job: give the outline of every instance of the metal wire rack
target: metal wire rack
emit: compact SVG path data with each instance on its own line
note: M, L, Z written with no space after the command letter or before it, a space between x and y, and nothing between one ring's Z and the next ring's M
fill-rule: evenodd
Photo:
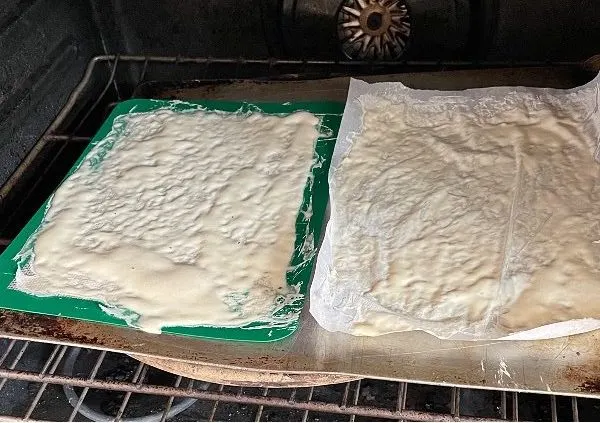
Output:
M405 420L428 421L471 420L597 420L600 416L600 401L580 398L434 386L365 379L338 385L295 389L243 388L191 380L155 369L124 354L69 346L0 338L0 417L19 418L26 420L91 420L182 421L191 420L318 421ZM173 81L187 81L247 79L282 80L311 79L353 74L395 73L408 71L510 66L546 66L548 63L458 62L355 62L229 59L131 56L99 56L91 61L82 79L54 121L8 180L0 189L0 252L6 247L42 202L58 184L116 102L130 98L146 81L159 81L164 86Z
M15 340L0 340L0 407L1 417L20 418L24 420L85 420L91 417L95 420L178 421L182 420L301 421L331 420L335 421L390 420L430 421L529 420L575 421L598 418L599 401L587 399L453 388L364 379L343 384L305 388L244 388L194 381L160 371L122 354L67 346Z

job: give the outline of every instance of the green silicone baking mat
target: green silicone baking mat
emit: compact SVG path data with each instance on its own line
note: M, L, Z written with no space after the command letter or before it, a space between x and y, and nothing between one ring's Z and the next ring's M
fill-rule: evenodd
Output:
M187 102L140 99L133 99L118 104L96 134L89 145L71 169L69 175L75 171L93 148L112 130L114 120L119 116L131 113L146 112L166 108L180 112L184 112L196 109L216 111L245 113L254 112L277 115L284 115L301 110L310 112L320 118L320 136L315 144L314 155L322 166L313 166L312 170L313 180L312 185L307 178L301 210L305 210L312 201L313 214L308 222L298 216L296 224L296 237L294 253L290 267L295 269L287 273L287 284L298 286L304 298L284 308L281 312L300 311L303 307L316 254L308 261L302 258L301 247L307 234L319 241L322 228L328 197L327 175L333 150L343 111L343 104L331 102L254 103L204 100ZM127 327L126 322L102 311L98 302L67 297L38 297L8 288L15 278L17 263L14 258L42 223L49 199L40 208L0 257L0 307L18 311L65 317ZM259 342L275 341L291 334L298 328L299 319L283 327L268 327L259 321L242 327L220 327L208 326L186 327L164 327L162 333L220 339Z

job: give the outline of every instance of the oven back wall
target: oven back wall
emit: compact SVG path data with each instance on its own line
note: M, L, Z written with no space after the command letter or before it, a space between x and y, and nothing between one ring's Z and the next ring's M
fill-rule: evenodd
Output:
M175 56L179 54L186 56L241 57L264 58L281 55L274 47L268 46L266 42L265 31L269 31L269 41L275 41L276 34L271 34L276 24L275 7L276 1L266 0L91 0L108 50L113 53L125 53L140 55Z

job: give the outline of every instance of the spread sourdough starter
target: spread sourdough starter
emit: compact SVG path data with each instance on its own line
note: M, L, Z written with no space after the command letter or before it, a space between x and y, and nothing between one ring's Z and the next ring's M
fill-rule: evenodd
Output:
M314 278L310 309L324 327L366 336L420 328L438 336L494 337L571 319L600 318L600 165L593 159L598 140L583 128L591 121L598 122L597 112L570 109L557 100L557 108L539 101L535 95L523 96L515 94L471 101L462 97L411 101L407 96L396 102L388 96L364 95L359 98L363 121L358 133L350 132L351 145L330 174L332 211L325 250L320 253L318 266L327 269Z
M158 333L163 326L192 325L240 326L251 322L277 320L272 314L290 299L297 298L296 290L286 285L286 274L295 243L295 223L313 158L313 145L318 136L316 116L301 112L284 117L197 112L187 113L160 111L132 114L117 118L113 131L92 150L79 169L62 184L53 197L42 228L33 243L33 261L18 273L14 288L36 295L56 295L98 300L107 305L128 310L137 315L135 325L147 331Z

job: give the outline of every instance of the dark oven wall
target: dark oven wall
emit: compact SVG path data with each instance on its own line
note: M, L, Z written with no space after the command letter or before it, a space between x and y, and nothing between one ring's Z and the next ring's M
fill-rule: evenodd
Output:
M264 58L278 55L279 51L269 50L268 42L273 41L272 37L266 38L263 32L273 28L275 22L274 7L268 7L268 0L95 0L90 0L96 10L103 36L109 51L113 52L135 54L173 56L180 54L185 56L254 57Z
M81 77L90 58L103 52L89 4L83 1L57 0L1 0L0 15L0 187L5 182L21 160L52 121Z

